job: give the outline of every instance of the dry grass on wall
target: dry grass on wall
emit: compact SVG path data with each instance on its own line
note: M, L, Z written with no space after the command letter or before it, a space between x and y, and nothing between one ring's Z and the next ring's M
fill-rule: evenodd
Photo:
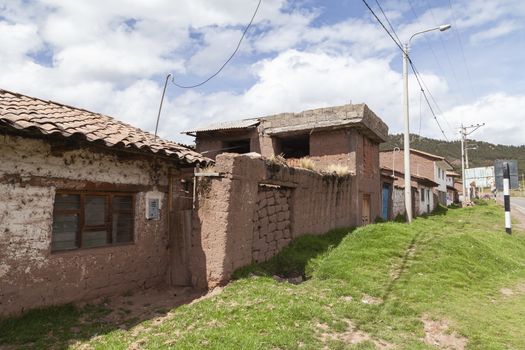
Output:
M315 170L315 165L314 161L309 158L306 157L299 159L298 167L306 169L311 170Z
M341 177L347 176L351 174L350 167L339 164L331 164L326 168L325 173L334 174Z

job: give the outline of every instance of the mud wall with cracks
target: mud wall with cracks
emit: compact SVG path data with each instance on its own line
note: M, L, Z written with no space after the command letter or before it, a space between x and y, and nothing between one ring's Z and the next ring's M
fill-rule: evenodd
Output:
M355 209L358 204L354 176L350 175L342 177L326 175L310 170L289 167L269 162L255 154L240 155L225 153L217 156L214 171L221 173L221 177L200 178L197 183L197 197L193 223L193 248L192 273L194 285L210 288L228 281L235 270L256 261L264 261L275 255L294 238L306 234L322 234L334 228L357 226L360 222L359 211Z
M166 201L168 196L163 196L160 221L149 221L145 219L146 194L152 191L166 192L168 166L166 162L137 157L123 158L114 154L98 152L91 149L71 149L57 152L48 141L3 135L0 139L0 316L14 314L33 308L82 300L118 293L138 287L148 287L165 281L168 258L168 246ZM64 188L81 191L90 188L102 188L106 191L129 191L135 194L134 243L123 245L55 252L51 252L51 241L55 192Z

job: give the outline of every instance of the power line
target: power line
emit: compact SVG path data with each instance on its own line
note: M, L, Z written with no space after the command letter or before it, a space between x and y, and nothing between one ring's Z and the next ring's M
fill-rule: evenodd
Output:
M406 54L410 65L415 76L418 84L428 106L430 111L433 116L435 121L444 137L448 142L448 138L440 124L427 96L424 88L416 69L414 64L409 56L408 57L408 51ZM401 51L404 52L404 50L401 46L392 35L390 32L368 4L365 0L361 0L366 6L375 18L387 33Z
M419 77L424 88L428 93L436 108L438 112L442 117L445 121L448 127L452 134L454 134L454 130L453 129L450 125L443 112L437 103L437 102L433 95L422 78L421 75L414 65L413 68L415 70L415 74L419 75Z
M155 132L155 138L157 135L158 127L160 119L163 103L168 82L171 76L171 82L176 86L183 89L190 89L195 88L201 86L205 84L219 74L224 68L233 58L239 49L242 42L253 22L261 4L262 0L259 0L251 19L248 24L245 28L237 45L235 49L228 59L224 63L217 71L206 79L197 84L189 85L183 85L176 82L174 76L170 74L167 75L163 90L158 113L156 121Z
M467 73L467 77L469 81L471 91L474 97L475 95L470 72L469 66L468 66L464 51L463 45L457 24L456 19L453 8L451 2L451 0L448 0L449 7L451 12L453 24L454 24L453 29L456 35L459 45L464 65Z
M399 49L403 52L405 52L404 51L400 43L396 41L396 40L378 17L366 1L367 0L362 0L362 1L366 6L378 22L383 28L394 42Z
M447 141L449 141L448 138L445 133L439 122L435 113L432 107L425 91L423 88L422 84L422 80L419 75L415 66L410 58L408 60L414 74L418 83L429 108L432 115L441 132Z
M399 44L402 45L402 41L399 38L396 32L388 18L383 10L383 9L380 4L378 0L375 0L375 1L379 8L385 19L389 25Z
M442 36L439 36L439 39L444 52L445 52L445 55L447 58L448 63L451 69L451 71L455 81L457 82L458 86L461 86L457 77L456 71L453 64L445 44L443 40ZM425 0L425 4L427 8L431 15L435 25L438 26L437 21L434 15L434 13L427 0ZM465 96L460 92L461 93L464 100L465 100Z
M442 76L446 77L445 70L439 59L433 46L427 36L423 36L428 47L431 53ZM457 94L453 94L453 95L457 102L465 101L465 97L456 76L455 77L455 72L452 73L453 78L450 82L454 81L457 91L462 98L462 101ZM408 3L413 14L415 19L417 19L418 15L416 12L411 0L408 0ZM450 58L449 61L450 63Z
M262 0L259 0L251 19L248 24L245 28L243 32L235 49L231 55L217 71L204 80L198 83L190 85L184 85L180 84L175 81L174 77L172 77L172 83L176 86L180 88L186 89L190 89L198 87L203 85L212 79L220 73L230 61L231 61L238 51L242 42L253 22L261 4Z

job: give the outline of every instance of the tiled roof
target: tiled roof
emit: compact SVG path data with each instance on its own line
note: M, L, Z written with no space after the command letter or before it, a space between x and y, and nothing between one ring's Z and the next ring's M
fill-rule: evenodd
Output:
M240 129L252 127L257 125L260 123L259 119L242 119L244 120L239 120L220 122L200 127L195 128L191 130L183 131L182 133L188 134L197 132L216 131L223 130Z
M439 184L429 178L413 174L411 176L411 184L413 187L417 187L417 183L431 187L435 187L439 186ZM395 182L398 187L404 188L404 180L401 180L401 178L404 179L404 172L396 170L395 169L396 180L400 180ZM392 174L392 170L390 167L384 166L380 166L382 174L387 175L388 173Z
M209 159L194 151L177 143L160 138L133 126L126 124L108 116L69 106L50 101L43 100L0 89L0 126L5 126L15 130L31 132L36 131L43 135L57 135L67 138L79 136L89 142L98 142L110 148L118 148L162 155L188 164L203 163L209 163Z

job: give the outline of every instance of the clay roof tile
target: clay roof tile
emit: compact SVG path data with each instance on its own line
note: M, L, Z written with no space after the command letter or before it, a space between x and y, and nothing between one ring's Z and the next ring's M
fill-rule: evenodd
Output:
M44 135L53 134L58 134L64 137L70 137L75 134L82 134L89 142L102 142L109 147L135 148L150 153L158 153L166 155L187 164L204 163L209 163L211 160L188 148L171 141L162 139L142 130L108 116L73 107L20 94L0 89L0 126L5 126L18 130L35 129Z

